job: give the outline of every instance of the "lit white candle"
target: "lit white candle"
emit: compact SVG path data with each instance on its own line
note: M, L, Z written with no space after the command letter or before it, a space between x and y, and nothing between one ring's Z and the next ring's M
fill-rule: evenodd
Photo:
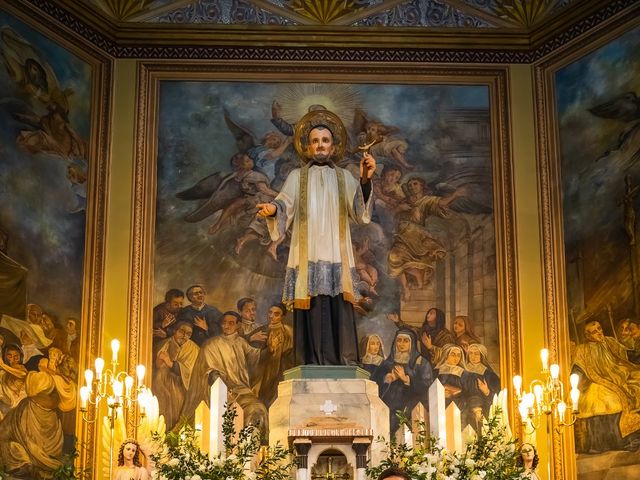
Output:
M123 384L120 380L115 380L113 383L112 387L115 400L116 403L120 403L120 400L122 396L123 390Z
M522 419L522 423L526 422L528 417L529 409L526 404L524 400L522 401L521 401L518 407L519 412Z
M541 385L537 384L534 387L534 391L535 399L539 407L542 405L543 389Z
M120 344L119 340L115 339L114 338L111 342L112 356L113 354L112 361L113 363L117 363L117 359L119 350L120 348Z
M144 365L140 364L136 366L136 373L139 385L143 385L144 377L145 377L146 369Z
M131 392L134 382L134 378L131 376L127 375L125 378L125 394L127 398L131 398Z
M87 389L88 389L90 393L92 389L93 376L94 378L93 372L91 369L87 369L84 373L85 380Z
M557 364L552 364L550 367L550 374L553 380L557 380L559 378L560 366Z
M535 402L535 397L534 393L528 392L530 393L525 393L523 397L523 401L528 410L532 410L534 408Z
M558 403L557 407L558 415L560 422L564 423L565 420L566 404L562 401Z
M548 368L549 350L545 348L543 348L540 352L540 357L542 362L543 370L543 371L547 371Z
M142 390L139 394L138 396L138 400L140 409L140 415L145 417L146 413L147 403L148 399L146 390Z
M570 396L572 403L572 411L577 412L579 407L578 406L579 399L580 395L580 390L576 388L572 388L570 392Z
M570 384L572 389L576 389L578 388L579 380L579 375L576 373L570 375Z
M96 377L100 382L101 380L105 362L102 358L98 357L95 361L95 365Z
M90 390L87 386L83 386L80 388L81 410L86 411L88 406L88 402L90 394Z
M521 394L522 381L522 377L519 375L515 375L513 378L513 384L517 394L518 399L519 398Z

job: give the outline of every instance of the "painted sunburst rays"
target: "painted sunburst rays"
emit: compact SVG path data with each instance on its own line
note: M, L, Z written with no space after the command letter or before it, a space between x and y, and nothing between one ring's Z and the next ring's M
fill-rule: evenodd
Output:
M353 121L355 109L362 106L359 93L351 85L337 84L289 84L281 87L275 96L275 102L281 106L280 114L283 119L293 124L309 111L309 107L320 105L338 115L345 125L350 125Z

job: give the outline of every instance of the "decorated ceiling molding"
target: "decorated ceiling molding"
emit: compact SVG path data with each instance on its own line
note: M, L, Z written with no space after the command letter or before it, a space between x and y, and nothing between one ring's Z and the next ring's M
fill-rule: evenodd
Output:
M640 0L15 0L30 10L41 12L44 18L53 17L112 56L122 58L173 58L241 60L409 62L480 63L529 63L534 62L605 21L640 13Z
M578 0L314 0L254 0L250 1L234 0L82 0L91 8L99 9L117 21L140 22L247 24L292 25L378 26L391 27L452 27L475 28L528 29L570 8L578 8Z

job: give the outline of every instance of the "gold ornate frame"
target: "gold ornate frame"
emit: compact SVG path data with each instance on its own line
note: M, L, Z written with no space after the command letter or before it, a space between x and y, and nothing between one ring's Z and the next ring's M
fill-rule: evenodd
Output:
M568 375L571 363L568 325L564 319L568 318L563 223L559 134L555 104L554 76L556 72L579 58L609 42L628 30L640 25L640 5L635 5L594 29L587 35L577 39L534 66L534 85L536 120L536 140L538 152L538 174L543 251L544 303L546 342L553 358L566 370L561 375ZM559 434L552 428L551 436L552 446L550 454L553 466L552 477L556 479L577 478L573 428Z
M87 198L82 296L80 357L78 362L79 377L99 354L103 321L103 293L105 257L108 174L110 109L111 99L110 95L112 60L70 29L35 9L29 3L0 1L0 8L63 47L90 65L92 74L91 97L91 122L87 161L90 166L87 182ZM77 406L75 412L76 419L75 426L78 445L79 465L94 465L97 441L96 424L88 424L82 421L81 414Z
M136 126L132 262L128 365L151 364L151 348L152 328L151 324L153 272L153 240L155 224L156 172L159 89L160 82L166 80L197 81L229 81L367 83L466 85L486 85L489 90L497 265L498 311L501 356L500 363L501 378L510 379L514 373L521 370L521 332L517 279L515 223L514 219L513 170L510 141L508 69L504 67L463 67L423 65L409 66L405 64L369 65L333 62L324 63L321 77L315 63L267 62L247 62L242 64L226 62L166 62L140 63L138 70L138 100ZM513 399L510 406L511 421L514 426L516 406Z

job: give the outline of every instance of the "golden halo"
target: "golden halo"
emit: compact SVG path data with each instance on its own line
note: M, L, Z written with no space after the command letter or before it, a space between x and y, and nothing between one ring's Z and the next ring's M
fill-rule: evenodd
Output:
M332 133L335 150L334 157L340 159L343 157L348 139L346 130L343 123L337 115L328 110L314 110L304 115L296 125L294 131L294 146L301 159L305 162L309 161L310 157L308 151L308 138L311 130L319 126L326 126Z

